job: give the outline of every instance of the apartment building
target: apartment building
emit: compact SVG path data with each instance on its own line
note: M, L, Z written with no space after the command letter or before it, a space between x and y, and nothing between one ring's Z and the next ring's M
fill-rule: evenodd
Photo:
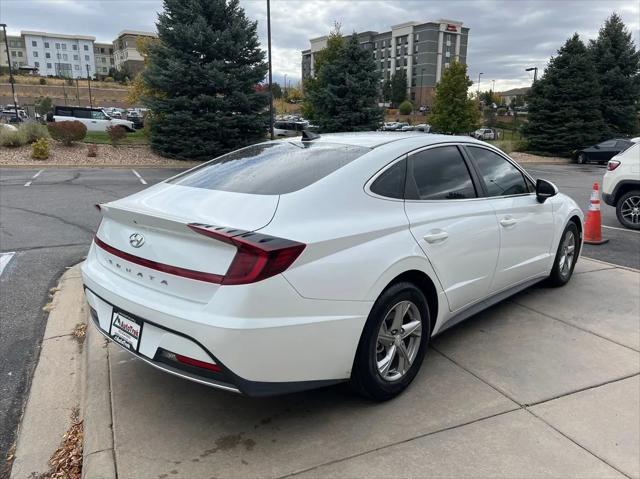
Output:
M55 75L70 78L78 78L95 75L95 66L94 47L95 37L80 35L70 35L31 31L22 31L21 36L25 43L27 66L36 68L41 76Z
M115 66L118 70L125 69L135 75L144 68L144 60L137 48L139 40L145 38L157 38L157 34L152 32L148 32L129 30L122 30L113 42L113 57Z
M113 51L114 53L113 44L109 43L94 43L95 71L97 75L104 76L108 75L110 69L115 67Z
M390 31L382 32L369 31L358 34L358 40L363 49L370 50L374 57L380 76L381 83L402 69L406 72L408 93L411 100L419 104L427 105L431 104L435 87L440 80L444 70L453 60L466 64L469 29L459 21L442 19L435 22L422 23L413 21L392 26ZM327 36L310 39L310 48L302 52L302 62L301 66L303 79L314 76L315 55L327 46Z
M16 69L20 67L27 66L27 54L24 39L20 36L9 36L8 34L7 38L9 49L9 54L11 58L12 67ZM7 50L3 37L0 46L0 66L7 67L8 65L6 49Z

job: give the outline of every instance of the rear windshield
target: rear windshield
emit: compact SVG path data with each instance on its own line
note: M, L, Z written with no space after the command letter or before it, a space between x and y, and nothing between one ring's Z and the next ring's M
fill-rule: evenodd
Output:
M251 146L222 156L203 165L167 181L173 184L215 190L253 194L273 195L284 194L299 190L319 180L368 152L369 148L357 146L326 143L314 143L271 142Z

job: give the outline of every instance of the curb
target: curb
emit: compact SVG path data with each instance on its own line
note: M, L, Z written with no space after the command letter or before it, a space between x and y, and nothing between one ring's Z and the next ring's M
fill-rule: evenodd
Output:
M59 446L61 441L71 424L71 412L81 405L82 363L81 347L74 336L74 331L77 325L86 321L86 308L81 286L80 269L78 264L68 269L61 277L51 303L51 307L23 416L18 429L15 456L10 477L18 479L37 476L48 471L50 467L48 462L52 454Z
M116 471L113 435L110 374L109 369L107 341L96 331L93 322L89 318L83 358L84 362L84 376L85 382L83 394L84 428L83 463L82 477L90 479L113 479L117 477Z

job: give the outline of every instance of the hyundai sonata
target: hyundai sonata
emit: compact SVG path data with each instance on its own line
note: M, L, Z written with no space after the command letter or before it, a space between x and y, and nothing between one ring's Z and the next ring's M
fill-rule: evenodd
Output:
M104 335L149 364L172 374L222 389L257 396L292 392L350 380L360 392L377 400L390 399L405 389L418 373L431 337L456 323L541 280L558 287L569 282L582 244L583 215L577 204L547 181L534 179L500 150L468 137L378 132L374 133L314 135L258 144L234 151L131 196L101 205L102 220L82 270L86 295L95 324Z

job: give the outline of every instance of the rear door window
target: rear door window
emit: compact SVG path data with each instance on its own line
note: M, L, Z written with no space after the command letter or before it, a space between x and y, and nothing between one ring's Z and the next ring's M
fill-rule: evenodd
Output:
M91 118L91 112L90 110L80 109L75 109L74 112L73 116L77 118Z
M442 146L421 151L410 156L407 171L407 181L405 199L430 200L447 200L473 198L477 196L472 179L466 164L460 152L456 146Z
M370 148L358 146L326 143L278 142L269 142L255 145L229 153L174 178L167 182L184 186L242 193L270 195L286 194L303 188L321 179L370 151Z

